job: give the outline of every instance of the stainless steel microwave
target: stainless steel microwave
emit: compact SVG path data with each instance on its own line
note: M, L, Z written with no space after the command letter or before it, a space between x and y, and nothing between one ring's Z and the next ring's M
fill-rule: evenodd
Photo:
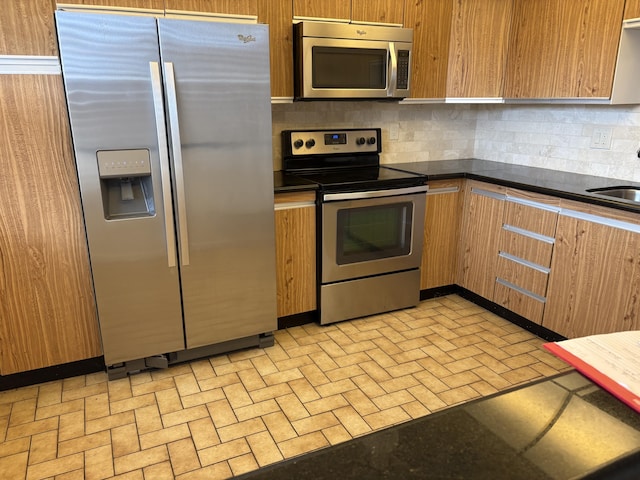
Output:
M346 99L379 98L400 99L406 97L410 94L413 30L408 28L306 21L294 24L295 86L295 99Z

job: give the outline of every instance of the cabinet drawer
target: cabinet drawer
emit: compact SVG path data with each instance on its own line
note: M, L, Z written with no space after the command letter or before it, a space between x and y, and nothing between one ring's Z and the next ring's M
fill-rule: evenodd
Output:
M558 214L557 210L540 208L522 203L516 199L510 198L506 203L504 223L513 227L531 232L551 238L555 236L556 227Z
M545 304L544 302L512 288L498 281L495 286L494 298L494 302L520 315L537 324L541 324Z
M553 248L553 242L542 240L524 235L510 230L508 226L504 227L501 233L499 248L500 252L504 252L544 267L550 267Z
M497 273L497 277L528 291L541 297L545 297L548 280L548 272L544 272L523 264L517 262L500 254L498 258Z

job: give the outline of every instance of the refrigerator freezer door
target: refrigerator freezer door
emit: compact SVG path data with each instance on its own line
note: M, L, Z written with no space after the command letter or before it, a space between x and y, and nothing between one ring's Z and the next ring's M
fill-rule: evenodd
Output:
M168 175L168 159L162 102L158 45L156 19L152 17L95 14L57 11L56 16L64 81L66 90L92 268L105 360L107 365L185 349L180 298L179 272L176 263L173 217L169 178L165 177L163 190L162 169ZM130 150L138 156L142 150L148 150L151 176L133 178L133 185L143 185L150 202L149 210L145 215L107 219L103 200L109 197L110 188L117 189L127 185L128 179L100 178L97 152L119 151L118 159L125 171L129 171L121 152ZM153 63L157 65L156 86L156 106L160 100L160 112L157 122L154 106ZM125 204L135 190L113 191Z
M269 39L268 26L159 19L158 24L166 94L170 136L176 219L178 224L179 252L187 349L276 330L275 256L269 65Z

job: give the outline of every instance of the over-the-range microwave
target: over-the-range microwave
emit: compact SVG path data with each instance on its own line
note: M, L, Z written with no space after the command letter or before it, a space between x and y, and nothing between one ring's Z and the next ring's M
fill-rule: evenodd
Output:
M402 99L410 94L413 30L409 28L307 21L294 24L295 86L295 97L302 100L313 99L361 99L365 98L380 99Z

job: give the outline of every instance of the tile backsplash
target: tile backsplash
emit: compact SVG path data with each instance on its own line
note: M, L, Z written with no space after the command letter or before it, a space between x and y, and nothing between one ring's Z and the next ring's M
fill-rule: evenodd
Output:
M380 127L382 131L382 147L381 164L464 158L472 157L474 152L477 113L468 105L446 105L442 104L416 105L400 105L394 102L363 101L359 102L296 102L292 104L272 104L272 112L274 156L274 170L281 169L281 146L280 131L287 129ZM391 130L397 131L397 139L390 137Z
M281 169L281 147L280 132L284 129L374 127L382 127L383 147L381 162L385 164L475 157L488 160L624 179L640 182L640 161L636 154L640 144L640 106L574 105L543 104L495 105L449 104L399 104L391 102L300 102L272 105L274 170ZM595 149L590 147L593 130L600 127L610 128L612 132L611 149Z
M477 119L474 156L478 158L565 171L589 174L640 182L640 160L636 153L640 146L640 106L574 105L539 105L485 105L477 110ZM612 131L611 149L595 149L590 147L594 128L603 127Z

